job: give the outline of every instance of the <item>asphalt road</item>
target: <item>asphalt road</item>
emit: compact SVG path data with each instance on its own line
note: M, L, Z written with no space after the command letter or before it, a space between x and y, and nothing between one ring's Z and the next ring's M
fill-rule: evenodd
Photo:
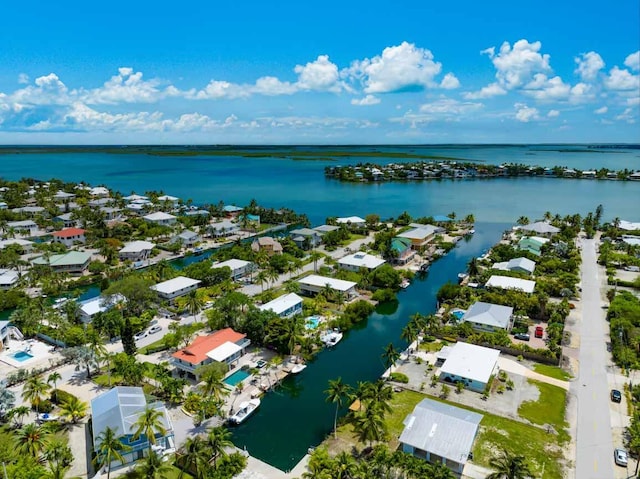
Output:
M576 456L576 477L580 479L605 479L614 477L613 444L611 430L609 389L607 375L608 354L606 350L606 343L608 335L600 293L600 282L596 260L595 240L582 239L582 320L580 328L579 378L572 385L572 392L577 396L578 406Z

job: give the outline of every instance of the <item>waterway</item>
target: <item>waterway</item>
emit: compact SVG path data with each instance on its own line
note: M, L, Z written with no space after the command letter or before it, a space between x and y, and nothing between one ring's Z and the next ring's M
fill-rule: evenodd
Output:
M298 375L286 378L280 387L264 396L260 408L247 422L233 429L233 441L239 448L246 448L250 454L282 470L291 470L307 452L308 448L319 444L332 430L335 405L326 402L327 381L340 377L347 383L354 386L360 381L373 381L381 375L385 368L381 357L384 346L391 342L399 349L406 349L406 343L400 339L401 331L413 313L430 314L436 309L436 294L442 284L448 281L456 282L458 273L465 270L470 259L478 256L498 241L502 232L511 225L502 223L478 223L476 227L476 234L468 240L463 240L447 255L432 265L427 276L422 279L416 277L411 286L400 293L398 307L384 312L378 311L367 320L345 334L344 338L334 349L322 351L310 365Z

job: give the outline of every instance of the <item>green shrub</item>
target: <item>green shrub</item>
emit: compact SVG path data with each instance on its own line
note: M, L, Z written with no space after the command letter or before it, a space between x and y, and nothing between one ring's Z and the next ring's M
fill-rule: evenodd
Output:
M398 372L393 372L389 374L389 379L392 381L401 383L406 384L410 381L409 380L408 376L402 373Z
M66 391L58 389L54 389L51 393L50 400L53 404L60 405L66 402L68 402L72 399L78 397Z
M380 303L395 301L398 299L395 293L392 289L379 289L373 293L372 298L374 301L378 301Z
M37 409L39 413L50 413L53 409L54 407L50 400L43 400L38 404L38 408Z

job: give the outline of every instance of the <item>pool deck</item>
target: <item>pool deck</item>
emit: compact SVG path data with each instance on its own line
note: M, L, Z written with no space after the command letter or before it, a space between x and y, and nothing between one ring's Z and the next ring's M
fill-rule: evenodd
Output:
M22 341L11 341L8 347L4 349L0 355L0 361L14 368L32 368L40 364L41 365L44 360L48 360L51 356L52 347L45 343L35 340L26 340ZM21 361L17 360L12 357L13 354L20 352L20 351L24 351L34 357Z

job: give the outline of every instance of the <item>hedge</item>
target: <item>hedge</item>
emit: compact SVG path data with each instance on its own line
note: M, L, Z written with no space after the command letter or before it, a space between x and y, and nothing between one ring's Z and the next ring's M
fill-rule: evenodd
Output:
M72 399L78 399L76 396L64 390L54 389L51 393L50 400L53 404L60 405L64 403L68 402Z

